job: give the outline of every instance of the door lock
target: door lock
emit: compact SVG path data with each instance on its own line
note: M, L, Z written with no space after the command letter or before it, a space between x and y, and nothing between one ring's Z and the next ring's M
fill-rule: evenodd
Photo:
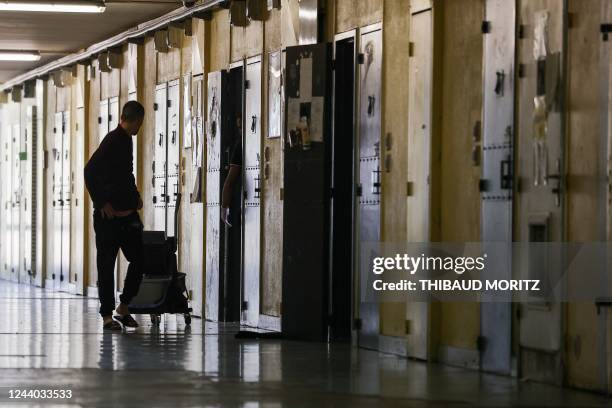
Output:
M381 181L381 175L380 177L381 172L379 167L377 166L376 170L372 170L371 177L372 186L371 189L371 193L375 195L379 195L380 193Z
M557 172L554 174L549 174L545 177L547 181L552 180L556 181L556 183L553 187L551 191L555 196L555 202L557 207L560 207L561 201L561 192L562 194L561 187L562 180L561 169L561 164L560 159L556 159L556 168Z
M513 177L512 166L512 161L510 156L506 156L508 157L500 162L500 188L503 189L508 190L512 189L512 181Z
M260 179L259 175L256 175L254 178L254 198L260 198L260 194L261 190L260 185Z

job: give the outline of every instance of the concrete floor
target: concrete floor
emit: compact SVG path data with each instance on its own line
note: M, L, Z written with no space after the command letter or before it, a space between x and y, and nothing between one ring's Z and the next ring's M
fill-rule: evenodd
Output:
M417 362L352 347L345 344L332 345L275 340L236 340L233 335L237 328L194 320L190 331L185 331L182 316L166 316L158 330L152 328L148 316L140 316L141 328L127 333L104 333L97 312L97 300L0 281L0 405L24 407L35 403L8 399L8 391L13 388L72 389L73 399L53 402L72 406L145 407L160 406L189 407L345 407L516 406L576 406L611 407L612 400L601 396L539 384L521 382L505 377L481 374L467 370Z

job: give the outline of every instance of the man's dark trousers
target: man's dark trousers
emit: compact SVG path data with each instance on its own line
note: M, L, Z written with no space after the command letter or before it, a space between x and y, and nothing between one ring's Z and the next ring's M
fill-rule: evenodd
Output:
M100 315L105 316L112 315L115 308L115 293L114 284L115 264L119 248L121 249L129 264L122 294L120 298L121 303L128 304L137 293L142 279L143 250L142 237L143 226L137 211L125 217L116 217L112 219L103 218L101 211L97 208L94 212L94 225L97 253L98 288L100 303Z

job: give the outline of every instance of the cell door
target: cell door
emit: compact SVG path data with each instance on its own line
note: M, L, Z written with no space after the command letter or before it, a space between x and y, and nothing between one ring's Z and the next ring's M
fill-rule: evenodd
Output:
M74 177L84 166L85 112L83 106L76 109L75 132L72 145L72 162L70 167L75 170L71 171L70 184L70 191L71 195L70 200L71 221L70 228L72 240L70 246L72 252L70 257L73 261L70 270L70 282L76 285L76 290L78 294L82 294L84 289L83 283L84 245L84 225L83 221L84 217L84 193L85 189L83 177Z
M261 193L260 181L261 137L261 55L247 59L245 74L245 89L244 93L245 103L243 147L243 226L244 242L243 255L243 307L241 319L241 323L254 327L258 326L260 307L260 262L261 240L261 209L260 205Z
M180 148L179 147L180 142L179 138L180 120L180 80L178 79L168 83L167 120L167 193L166 232L167 236L175 236L175 210L180 186L179 185Z
M98 122L99 126L98 137L98 144L102 141L104 137L108 134L109 130L109 123L108 119L109 115L109 103L108 98L104 100L100 101L99 113Z
M382 26L378 24L373 26L362 28L359 35L359 64L358 71L359 91L358 130L359 134L358 149L358 182L357 191L358 255L369 260L378 255L374 245L380 241L381 172L380 167L381 113L381 74L383 50L382 45ZM379 304L375 301L365 302L361 301L359 311L359 316L361 323L359 334L359 346L374 349L378 348L379 324ZM370 287L371 272L363 269L360 273L363 292ZM370 252L364 255L364 249Z
M497 279L511 279L512 208L513 186L513 160L515 61L515 23L516 5L514 1L500 0L487 0L485 7L484 53L483 64L483 80L484 94L482 156L481 209L481 237L483 244L483 253L498 253L506 258L497 260L496 265L485 278L490 280ZM511 369L512 309L509 296L507 303L480 302L481 314L480 329L481 337L484 341L480 354L482 370L505 374L510 374ZM502 252L497 249L487 250L488 245L498 246L502 243L506 243L507 250Z
M412 42L412 55L409 61L409 71L408 86L409 90L407 176L408 183L407 212L407 242L422 243L430 241L430 188L432 128L433 53L433 10L429 7L414 11L411 18L410 35ZM407 337L407 352L409 356L421 359L428 359L428 336L429 304L425 302L406 302L406 320L410 322L411 328L410 333Z
M70 150L71 146L70 139L70 112L63 112L62 122L61 147L61 188L60 197L61 219L61 273L60 278L62 289L67 291L70 280L70 210L72 198L71 189Z
M12 175L12 130L10 126L2 124L2 164L2 174L5 181L2 185L2 218L0 221L2 225L1 238L2 236L2 274L5 279L10 279L11 274L10 265L10 260L12 251L11 246L12 242L11 238L12 210L12 189L11 185Z
M32 180L33 168L32 157L34 134L36 130L36 123L37 119L35 106L26 106L25 119L25 126L23 136L22 147L20 153L22 181L21 226L20 241L23 245L22 255L20 260L21 264L21 274L20 281L29 283L32 273L32 208L33 204L32 197Z
M11 262L12 280L19 281L21 258L22 242L20 242L21 209L22 191L22 179L20 157L19 155L21 147L21 128L19 124L14 124L12 133L13 139L12 166L12 185L13 193L12 214L12 222L11 235L13 242L12 247Z
M541 280L541 294L521 304L518 312L519 320L519 376L533 380L560 384L563 378L562 353L562 305L552 291L563 268L563 255L559 249L552 247L542 248L543 243L560 242L564 241L564 137L563 88L565 40L565 2L561 0L532 0L520 2L519 24L527 31L518 42L518 58L522 68L517 87L518 133L516 173L520 184L516 196L517 235L516 240L539 248L532 256L522 258L519 264L512 267L521 278Z
M206 134L206 159L205 206L206 230L205 237L206 263L205 316L207 320L217 321L222 320L222 315L220 293L221 284L220 280L221 272L221 245L222 229L220 217L221 183L222 120L221 112L223 71L210 72L207 77Z
M155 121L154 154L152 164L152 177L154 216L153 228L157 231L165 231L166 223L166 203L168 194L166 185L167 137L167 114L168 88L166 82L156 87L154 110L155 112Z
M53 129L54 139L52 155L53 177L52 189L53 227L52 231L53 243L53 267L51 273L55 290L60 290L63 278L61 270L62 266L62 206L62 188L63 178L62 174L63 168L62 158L64 125L62 112L55 113L55 124Z
M120 120L120 114L119 97L113 97L108 99L108 131L112 131L118 127Z

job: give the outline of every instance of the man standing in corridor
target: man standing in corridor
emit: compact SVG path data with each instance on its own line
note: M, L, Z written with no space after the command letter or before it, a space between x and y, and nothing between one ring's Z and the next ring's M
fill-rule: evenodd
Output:
M140 195L137 189L133 172L133 145L132 136L137 134L143 122L144 116L144 107L136 101L130 101L124 105L119 126L106 135L85 167L84 173L86 186L94 205L93 217L97 252L98 286L100 305L100 313L103 318L103 328L111 330L122 330L120 323L127 327L138 327L137 323L129 313L128 306L130 302L137 293L142 279L142 266L143 256L142 233L143 226L137 211L141 209L143 205ZM115 299L114 277L116 257L120 248L129 263L119 306L114 317Z

